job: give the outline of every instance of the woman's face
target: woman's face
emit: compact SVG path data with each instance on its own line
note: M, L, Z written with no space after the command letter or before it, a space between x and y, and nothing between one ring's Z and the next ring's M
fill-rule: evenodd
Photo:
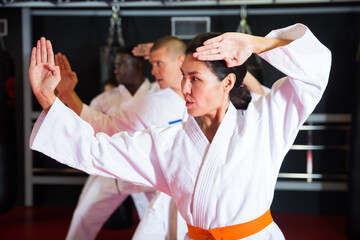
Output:
M183 74L182 86L182 90L186 104L187 110L189 115L196 117L205 115L209 115L211 117L215 117L220 107L222 106L225 99L225 93L223 89L223 84L207 66L203 62L193 58L191 54L188 54L186 57L181 69Z

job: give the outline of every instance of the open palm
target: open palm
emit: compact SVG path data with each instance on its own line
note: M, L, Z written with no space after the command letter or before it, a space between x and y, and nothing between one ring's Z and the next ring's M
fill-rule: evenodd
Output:
M60 73L59 68L55 66L54 61L54 57L52 47L50 42L43 37L37 42L37 46L33 48L31 56L31 60L30 64L29 73L30 84L37 99L43 108L46 109L50 107L56 98L54 92L55 89L60 80Z
M61 80L57 86L57 89L60 94L60 95L64 95L74 91L75 87L76 86L78 81L76 73L72 71L68 60L65 55L61 54L62 53L57 53L55 57L55 64L60 67L60 70Z
M251 41L254 37L250 35L239 33L225 33L223 34L208 40L204 42L204 46L198 48L196 53L194 53L194 57L198 58L200 60L210 61L217 60L222 60L226 61L228 67L231 67L243 64L251 55L253 52L251 45Z

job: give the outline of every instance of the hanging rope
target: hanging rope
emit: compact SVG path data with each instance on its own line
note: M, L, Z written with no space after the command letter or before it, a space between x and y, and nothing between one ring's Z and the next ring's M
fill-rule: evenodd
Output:
M113 46L115 31L116 29L117 35L117 41L120 46L125 46L125 42L123 37L121 23L121 18L119 15L120 7L118 6L112 6L112 10L113 12L110 21L109 33L106 42L104 60L104 64L108 64L109 57L112 50Z
M258 55L254 54L253 54L251 58L248 60L247 65L249 72L251 72L258 80L261 84L263 81L263 73L262 60ZM248 34L252 35L251 29L247 22L247 12L246 5L241 5L240 10L240 19L241 19L236 31L241 33Z
M237 29L237 32L249 34L253 35L252 34L250 27L247 23L246 17L247 19L247 13L246 6L244 5L242 5L240 11L240 17L241 19L239 25Z

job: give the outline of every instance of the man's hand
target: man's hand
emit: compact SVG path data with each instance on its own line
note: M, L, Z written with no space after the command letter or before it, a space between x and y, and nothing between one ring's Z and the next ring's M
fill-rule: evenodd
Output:
M144 57L144 59L149 59L150 51L150 50L154 43L150 42L151 43L146 43L138 44L132 51L132 52L134 55L135 56Z
M61 54L62 53L57 53L55 56L55 61L56 65L60 67L61 80L57 86L57 90L61 98L62 97L74 91L76 85L78 81L76 73L71 70L71 67L68 60L65 55Z
M43 37L37 41L37 46L32 49L31 60L29 70L29 77L31 86L36 97L38 101L44 110L48 110L54 102L56 98L54 91L60 80L61 80L59 67L55 66L53 49L52 48L51 42Z

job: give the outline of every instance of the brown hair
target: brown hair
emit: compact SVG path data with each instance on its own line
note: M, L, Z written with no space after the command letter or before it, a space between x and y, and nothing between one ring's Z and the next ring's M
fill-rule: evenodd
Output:
M206 66L218 77L219 81L222 81L228 74L233 73L236 77L236 81L234 85L229 94L230 99L231 101L237 109L247 109L248 105L251 100L251 96L250 92L247 87L243 84L243 80L247 72L247 68L245 63L239 66L231 67L227 67L225 60L219 60L217 61L203 61ZM186 50L186 54L191 54L195 52L197 47L203 46L204 41L217 36L221 34L217 33L203 33L198 35L193 39L190 42Z
M186 44L181 40L176 37L172 36L167 36L163 37L154 42L154 44L150 50L150 52L152 52L164 47L166 48L167 53L171 56L176 58L180 56L185 56Z

